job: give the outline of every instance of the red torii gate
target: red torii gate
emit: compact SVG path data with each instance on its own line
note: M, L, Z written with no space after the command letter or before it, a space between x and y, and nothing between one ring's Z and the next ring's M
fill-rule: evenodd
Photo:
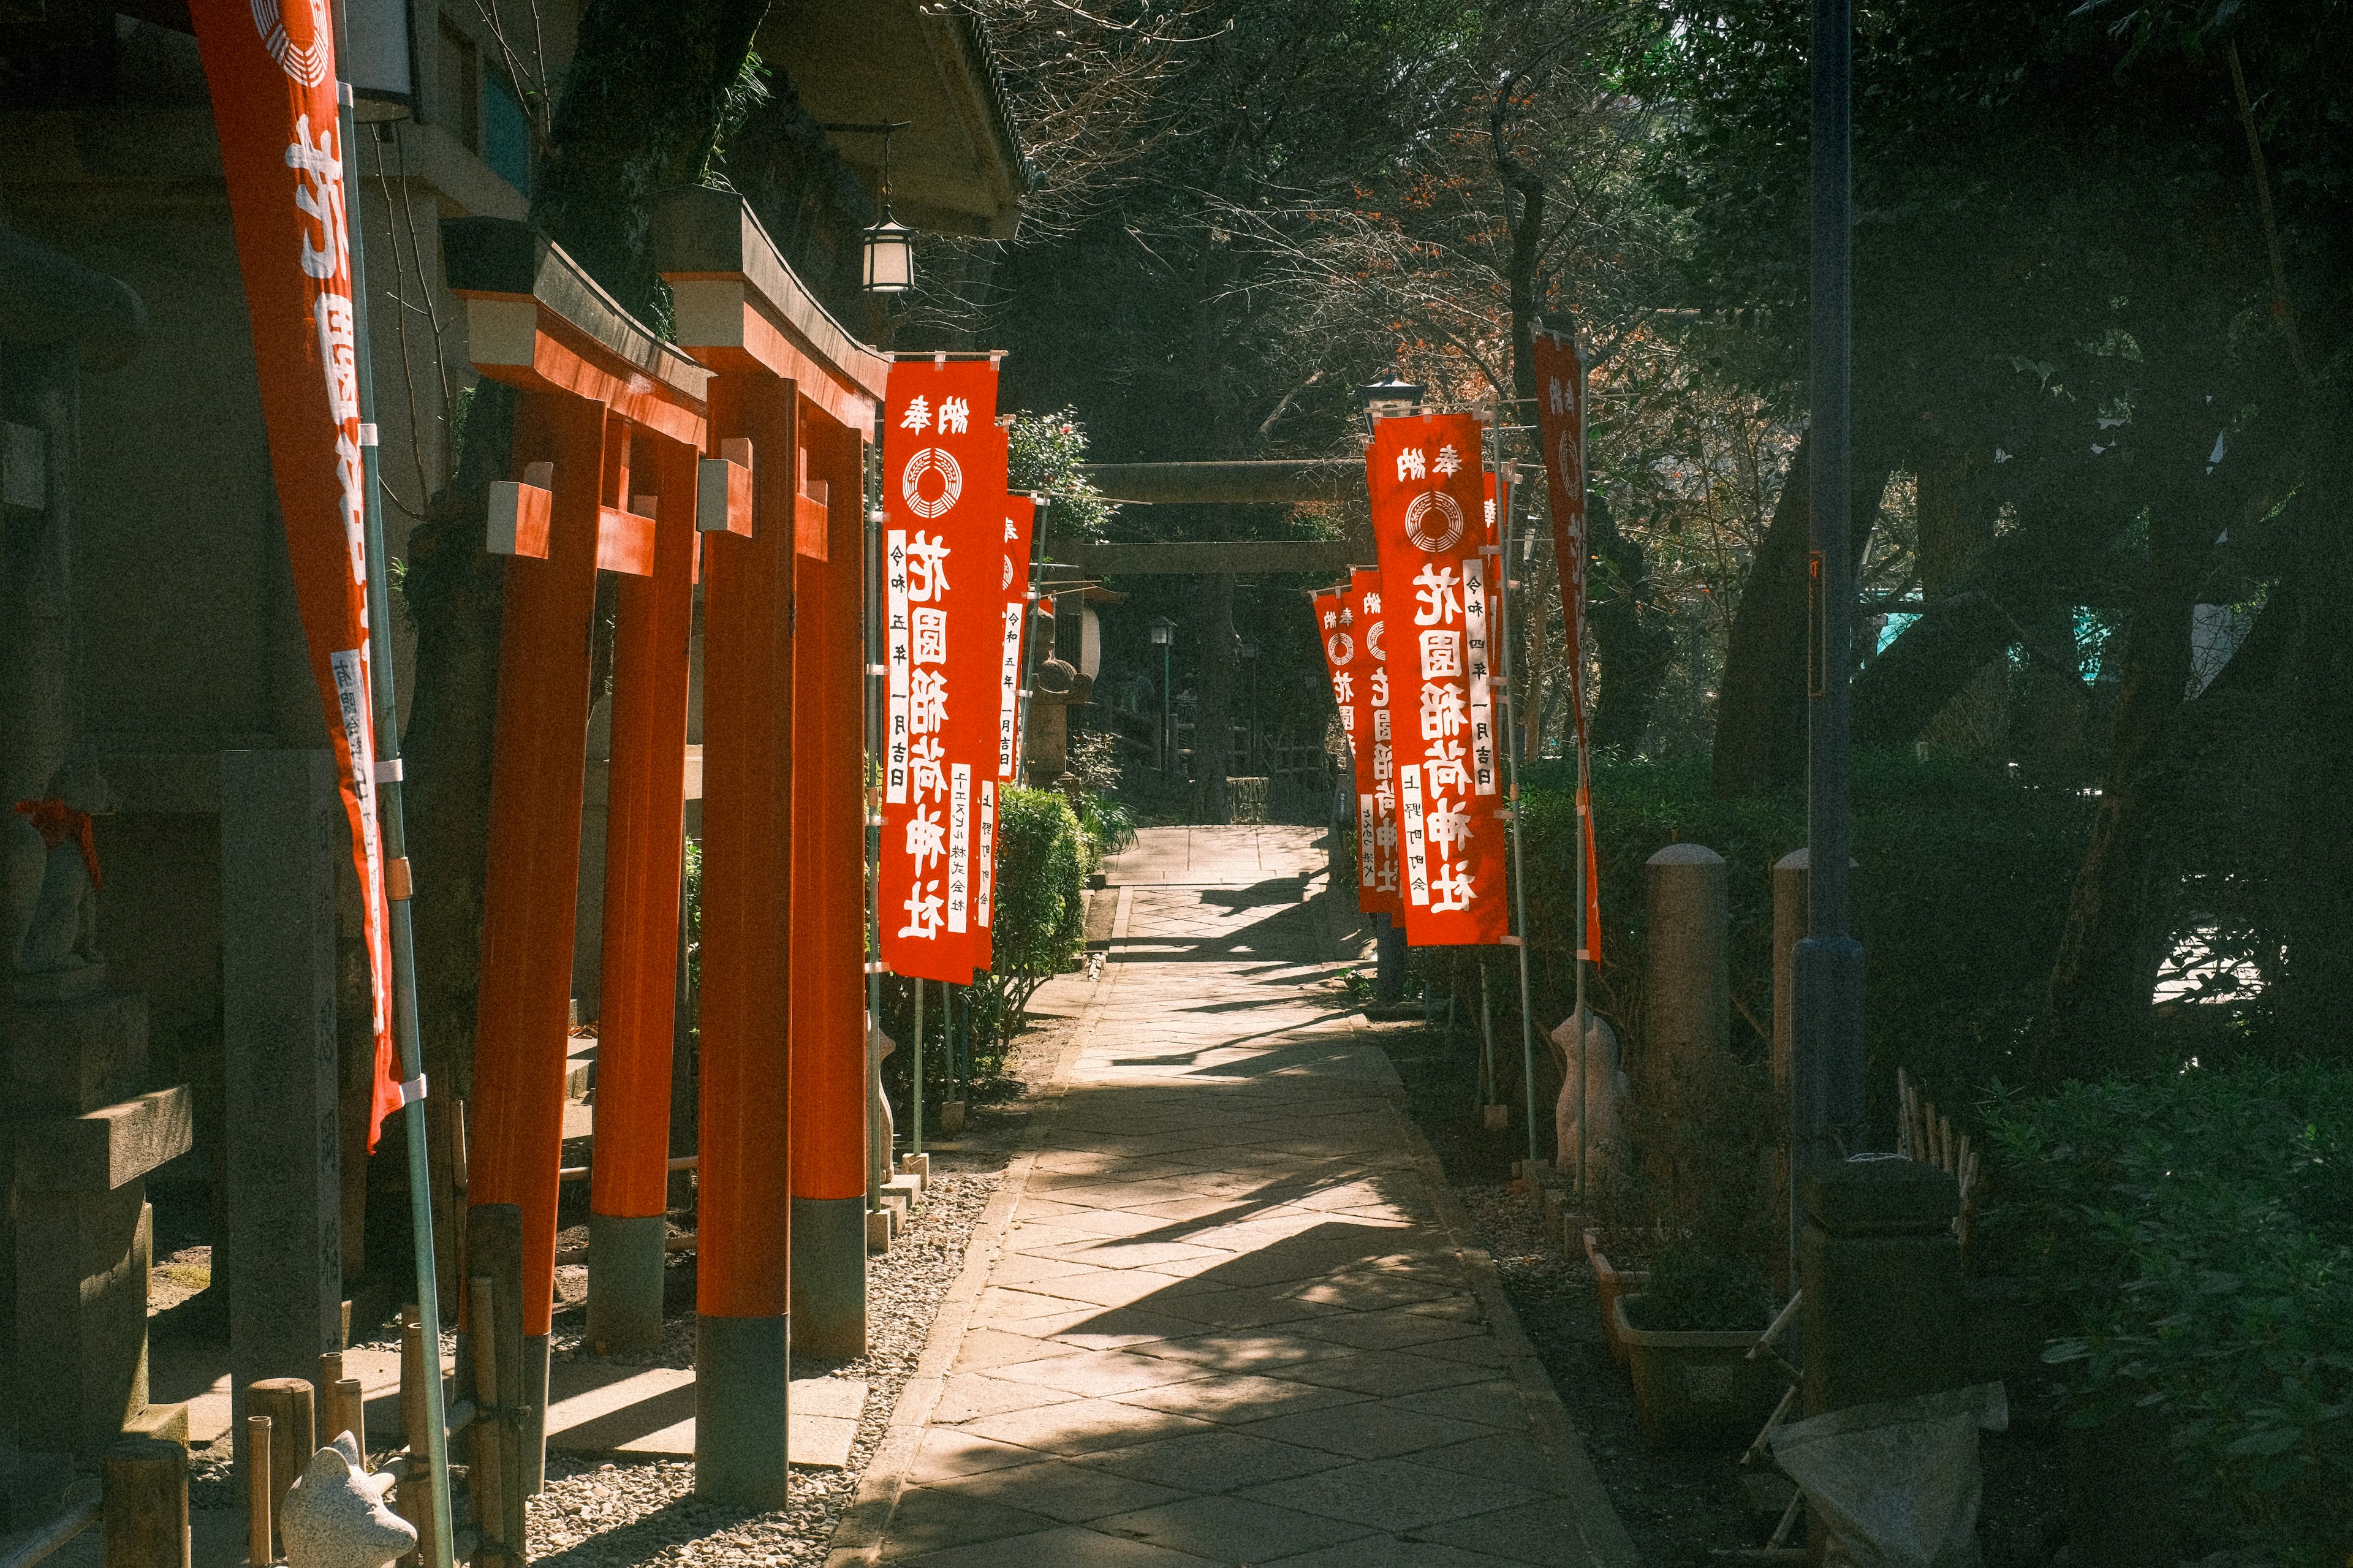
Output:
M512 552L505 577L477 1023L470 1205L512 1204L521 1208L524 1402L535 1421L522 1446L531 1489L541 1476L565 1075L590 690L590 637L599 569L624 574L615 645L612 788L605 901L607 988L599 1043L599 1119L590 1268L606 1279L590 1338L616 1349L659 1344L663 1258L662 1200L681 869L691 595L696 560L695 506L711 373L632 320L564 253L521 222L471 218L444 223L445 264L452 289L467 304L470 353L479 370L518 389L512 481L493 493L490 544ZM659 1110L646 1106L648 1086L659 1087Z
M879 415L889 363L842 330L799 283L740 197L698 188L670 198L654 223L656 265L672 290L678 339L717 374L711 391L711 441L750 458L753 523L748 539L713 539L705 589L705 730L701 1188L698 1226L697 1491L743 1506L780 1507L786 1492L788 1344L842 1358L865 1350L867 1062L864 1023L863 613L866 590L865 444Z

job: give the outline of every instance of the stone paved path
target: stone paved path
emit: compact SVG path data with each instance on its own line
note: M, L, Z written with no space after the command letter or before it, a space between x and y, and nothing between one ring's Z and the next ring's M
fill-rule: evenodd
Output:
M1336 966L1309 892L1321 885L1322 856L1311 829L1155 829L1110 869L1121 900L1109 965L1092 987L1060 1097L976 1241L970 1309L934 1331L933 1378L910 1384L892 1473L870 1481L867 1542L835 1561L871 1559L943 1568L1499 1568L1507 1563L1628 1566L1636 1559L1483 1259L1467 1251L1434 1161L1398 1106L1394 1070L1324 981Z

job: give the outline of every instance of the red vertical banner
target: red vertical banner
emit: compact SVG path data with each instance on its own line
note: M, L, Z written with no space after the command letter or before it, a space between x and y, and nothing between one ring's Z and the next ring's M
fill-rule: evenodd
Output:
M1538 384L1537 425L1544 455L1556 555L1564 614L1566 651L1579 756L1588 746L1583 641L1590 554L1587 537L1585 466L1586 366L1576 335L1540 330L1533 339L1535 374ZM1581 770L1578 802L1586 868L1585 952L1595 961L1600 957L1598 857L1590 808L1589 770Z
M1499 943L1509 931L1506 828L1496 809L1503 804L1488 650L1492 639L1494 559L1484 552L1481 426L1468 414L1378 419L1366 461L1388 628L1388 667L1399 711L1393 725L1407 939L1416 945Z
M992 926L995 883L995 850L1000 793L1018 782L1023 638L1028 617L1030 539L1036 503L1031 496L1008 494L1005 499L999 578L1004 599L998 634L998 701L997 717L995 767L980 783L979 837L974 900L977 924L986 930Z
M991 963L988 928L976 918L976 887L987 881L993 837L1002 626L999 572L1007 439L995 424L996 361L925 355L894 362L886 390L882 464L885 616L888 688L880 890L881 960L900 975L965 984ZM982 835L982 808L989 807L987 840Z
M390 959L375 800L372 682L369 665L362 447L374 434L360 424L357 349L345 195L348 150L341 145L334 45L325 7L259 0L194 0L191 12L215 111L238 258L247 295L269 449L287 537L298 605L338 773L360 886L373 985L375 1059L368 1143L374 1150L384 1118L405 1101L390 1028Z
M1343 733L1350 748L1357 820L1357 881L1360 909L1367 909L1363 897L1376 884L1375 854L1370 797L1364 790L1369 739L1364 718L1363 679L1349 593L1344 588L1312 596L1312 611Z
M1354 571L1346 601L1355 616L1354 630L1363 676L1356 693L1361 705L1358 728L1366 739L1357 762L1359 840L1373 847L1367 868L1371 881L1360 889L1360 909L1403 919L1403 909L1395 772L1395 733L1390 708L1391 684L1387 658L1388 637L1380 574L1377 568Z
M1575 336L1540 330L1533 338L1533 360L1537 386L1537 426L1543 451L1556 555L1565 620L1567 650L1572 687L1572 707L1580 743L1585 734L1583 639L1589 555L1587 542L1584 454L1585 366Z

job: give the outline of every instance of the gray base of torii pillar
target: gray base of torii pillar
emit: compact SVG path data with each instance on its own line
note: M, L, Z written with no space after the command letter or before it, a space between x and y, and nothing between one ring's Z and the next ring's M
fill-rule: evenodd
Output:
M804 1353L828 1359L849 1359L865 1354L867 1348L867 1208L863 1196L835 1199L795 1197L792 1201L790 1254L790 1315L795 1324L797 1346Z
M699 1317L697 1324L695 1494L733 1507L768 1510L786 1505L789 1466L789 1358L792 1340L790 1314L753 1318Z
M662 1344L667 1226L664 1215L636 1217L593 1215L589 1218L588 1261L590 1283L586 1330L588 1345L598 1354L634 1353L659 1350Z

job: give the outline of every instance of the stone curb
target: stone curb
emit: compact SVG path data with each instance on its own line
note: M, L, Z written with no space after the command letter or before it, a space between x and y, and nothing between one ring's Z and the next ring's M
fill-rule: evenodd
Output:
M1557 1492L1575 1511L1585 1552L1584 1562L1595 1568L1641 1568L1641 1557L1603 1488L1550 1376L1523 1331L1489 1251L1472 1241L1472 1225L1446 1179L1441 1161L1411 1116L1402 1087L1388 1090L1392 1115L1406 1146L1430 1193L1439 1219L1463 1267L1474 1297L1485 1314L1529 1415L1534 1439L1552 1473Z
M900 1392L883 1436L830 1544L825 1568L866 1568L876 1562L934 1410L971 1321L1079 1058L1098 1025L1117 973L1114 961L1092 984L1092 994L1058 1054L1053 1073L1016 1154L977 1222L967 1244L964 1268L938 1307L916 1367ZM1125 935L1129 898L1122 889L1113 940Z

